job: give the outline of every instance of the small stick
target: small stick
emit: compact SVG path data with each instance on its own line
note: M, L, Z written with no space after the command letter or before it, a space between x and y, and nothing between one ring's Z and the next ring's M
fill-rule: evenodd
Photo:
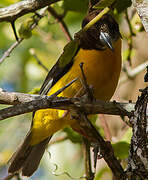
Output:
M60 89L50 96L52 98L54 98L62 92L71 85L77 80L79 79L77 78L76 78L69 83Z
M83 78L82 83L84 87L84 89L85 89L88 96L88 100L93 101L94 98L93 95L92 91L89 86L87 82L87 81L83 68L84 63L82 61L80 64L80 67L82 75Z
M30 53L36 60L38 64L42 67L43 67L44 70L48 72L49 71L47 67L43 64L35 53L34 49L30 49Z
M94 178L94 172L93 174L91 164L90 149L90 145L89 141L85 138L83 138L84 148L84 154L85 162L85 166L86 180L93 180Z
M55 17L55 20L56 18L59 23L61 27L61 28L63 31L68 41L70 41L74 39L72 38L70 33L68 29L66 24L63 19L64 16L57 14L57 13L50 5L48 8L49 13L53 16Z
M18 38L15 26L15 21L12 21L11 24L15 37L15 38L17 42L19 38Z

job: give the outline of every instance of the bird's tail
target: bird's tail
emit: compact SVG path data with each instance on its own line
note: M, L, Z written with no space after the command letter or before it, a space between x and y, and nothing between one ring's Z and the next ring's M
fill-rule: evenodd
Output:
M51 137L49 137L44 140L38 144L34 145L30 145L31 135L31 130L27 135L23 143L18 150L19 151L16 151L10 160L10 165L8 171L9 173L13 174L17 172L22 171L22 175L25 176L31 176L36 170L37 169L41 159L45 151L47 145Z

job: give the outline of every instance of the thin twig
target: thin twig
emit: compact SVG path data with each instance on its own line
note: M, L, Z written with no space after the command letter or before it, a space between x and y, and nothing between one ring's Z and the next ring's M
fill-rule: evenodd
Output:
M17 41L10 46L8 50L5 51L3 55L0 59L0 64L8 57L9 57L12 51L21 43L23 39L21 38L19 38L18 41Z
M15 36L16 41L18 41L18 38L15 26L15 21L12 21L11 24L13 31L13 32Z
M74 39L72 38L70 33L68 29L66 24L63 19L64 16L62 16L58 14L57 13L50 5L48 8L49 13L53 16L54 16L54 17L59 23L61 27L61 28L63 31L68 41L70 41Z
M86 180L93 180L94 178L94 172L93 174L91 164L90 149L90 145L89 141L85 138L83 138L84 150L85 165L85 168Z
M83 68L84 63L82 61L80 64L80 67L83 79L82 80L82 84L86 92L88 100L92 102L94 99L93 93L91 88L89 86L87 82L87 81Z
M93 148L93 152L94 164L94 175L96 173L97 161L98 159L99 147L97 146Z
M37 62L44 70L48 72L49 71L47 67L43 64L35 53L34 49L31 48L30 50L30 54L34 57Z
M0 59L0 64L8 57L9 57L11 53L24 39L23 38L19 38L18 41L17 41L11 45L8 49L8 50L5 51L3 55ZM37 24L39 21L44 15L47 8L45 8L41 10L40 11L39 15L40 14L40 17L38 16L34 23L33 24L30 29L33 30L37 25Z
M110 9L107 7L105 8L92 20L82 29L82 31L86 31L94 24L101 19L104 14L108 13Z
M136 35L135 34L133 31L132 27L128 14L128 10L126 10L125 13L125 18L127 22L129 29L130 34L128 38L128 45L129 47L127 59L130 64L131 64L131 58L133 46L133 42L132 37Z
M135 32L134 34L133 29L128 15L128 10L125 11L126 21L127 21L130 33L131 36L135 36Z
M145 62L137 66L136 68L132 69L130 68L132 67L128 67L127 63L123 68L123 69L127 76L122 77L119 82L119 85L126 82L128 79L132 79L138 75L138 74L144 70L145 70L148 65L148 61Z
M73 84L74 82L78 80L78 78L76 78L69 83L60 89L55 92L55 93L50 96L51 98L55 98L57 96L67 88Z

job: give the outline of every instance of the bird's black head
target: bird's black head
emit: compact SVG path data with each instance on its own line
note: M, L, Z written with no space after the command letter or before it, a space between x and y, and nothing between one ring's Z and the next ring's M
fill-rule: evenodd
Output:
M86 49L92 49L103 50L107 48L107 47L113 50L113 46L114 42L116 42L121 35L120 34L118 25L114 19L110 14L105 14L102 18L85 32L83 32L83 34L80 39L80 44L81 48ZM90 13L89 14L89 15L85 17L82 23L82 27L83 27L87 24L94 18L98 15L99 11L94 11Z

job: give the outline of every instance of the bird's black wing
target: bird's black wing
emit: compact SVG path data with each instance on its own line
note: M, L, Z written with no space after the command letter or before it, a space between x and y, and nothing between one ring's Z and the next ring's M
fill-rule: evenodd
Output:
M64 51L63 52L56 63L49 72L46 77L46 78L43 83L40 89L39 94L44 95L46 95L56 82L67 73L73 64L74 58L77 53L78 52L80 47L79 46L77 41L75 40L74 40L70 42L64 47Z

